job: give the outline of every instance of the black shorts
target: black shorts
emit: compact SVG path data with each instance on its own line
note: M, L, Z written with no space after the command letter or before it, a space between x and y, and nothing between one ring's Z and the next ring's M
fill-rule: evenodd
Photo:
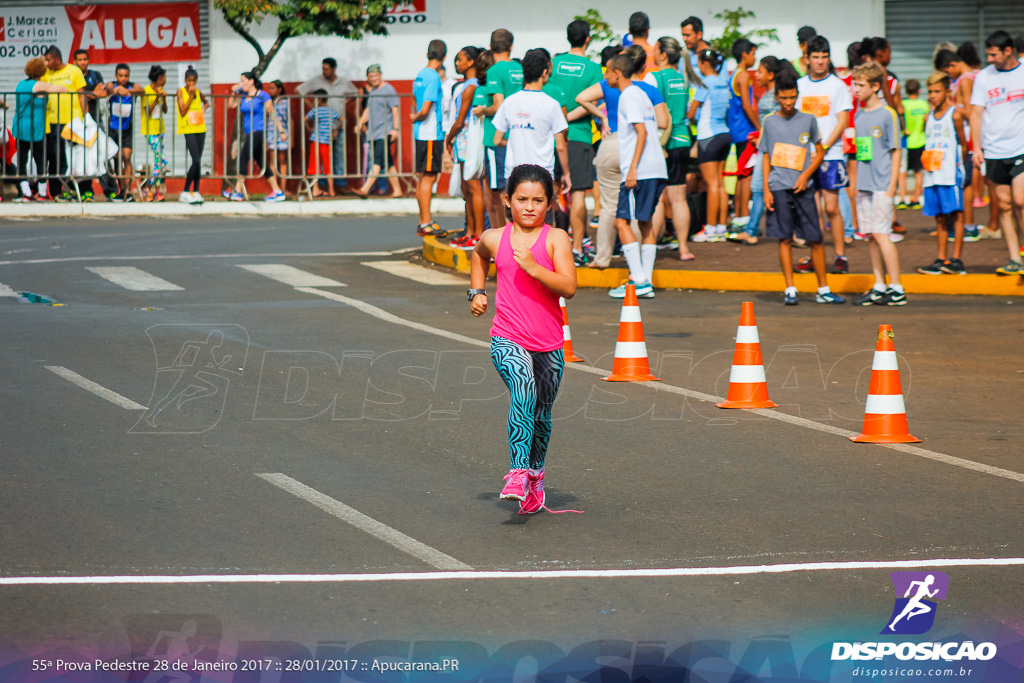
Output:
M371 166L378 166L383 170L395 165L395 160L390 147L390 141L386 139L371 140L372 148L371 152L372 156L371 161Z
M638 180L634 188L627 189L623 181L620 185L616 215L616 219L635 220L645 222L651 221L659 199L666 185L664 178Z
M668 175L667 186L674 186L685 185L687 181L687 176L690 171L691 147L682 147L667 150L667 159L666 159Z
M820 226L814 188L810 188L797 194L792 190L772 191L773 203L773 210L766 213L766 232L768 237L781 240L790 239L795 235L809 243L819 243L824 241Z
M728 158L730 149L732 145L731 136L727 133L723 133L707 139L698 141L698 163L701 164L715 162L724 162Z
M567 144L570 175L572 183L570 191L582 191L591 190L596 179L594 163L595 153L593 144L569 140Z
M742 140L744 141L733 143L735 144L736 152L737 159L742 156L746 148L750 143L746 140Z
M108 129L107 133L111 140L121 149L125 149L131 151L133 148L133 139L132 130L130 128L122 130Z
M441 171L443 156L443 140L426 141L422 140L415 140L415 169L417 173L426 174L437 174Z
M1006 159L997 159L985 158L985 177L996 185L1010 185L1016 177L1024 173L1024 154Z
M924 149L923 147L919 148L907 148L907 168L908 172L923 172L924 168L923 169L922 157Z

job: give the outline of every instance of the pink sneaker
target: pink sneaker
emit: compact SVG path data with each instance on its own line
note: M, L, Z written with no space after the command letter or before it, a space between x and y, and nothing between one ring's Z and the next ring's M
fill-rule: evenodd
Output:
M537 470L529 470L527 478L528 484L527 494L524 500L521 502L519 514L533 514L538 512L544 508L545 498L543 484L545 473L544 468Z
M527 494L529 469L512 469L504 478L506 483L499 496L499 499L525 501Z

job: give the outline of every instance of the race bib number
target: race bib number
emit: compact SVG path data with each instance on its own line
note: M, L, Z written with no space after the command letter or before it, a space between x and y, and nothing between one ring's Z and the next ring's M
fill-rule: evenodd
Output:
M186 118L189 125L193 126L197 126L205 124L204 113L201 111L193 110L188 112Z
M806 159L807 150L805 147L786 143L776 143L773 147L772 154L770 162L772 166L798 171L803 171Z
M131 117L132 113L133 105L130 101L126 103L120 102L111 104L111 114L113 117L122 119Z
M941 170L944 154L942 150L932 149L934 150L925 150L922 154L921 161L925 171L934 172Z
M858 137L855 139L856 149L856 161L870 162L873 158L873 138L869 136L865 137Z
M830 97L819 95L817 96L806 96L802 98L801 111L816 117L824 117L829 115L830 111Z

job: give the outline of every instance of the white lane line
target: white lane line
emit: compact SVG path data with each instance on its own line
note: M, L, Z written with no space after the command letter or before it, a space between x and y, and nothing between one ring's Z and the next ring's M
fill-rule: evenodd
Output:
M297 290L347 304L381 320L483 348L491 348L487 342L401 318L370 304L329 292L312 288L296 288ZM905 444L871 444L878 446L958 467L1019 482L1024 483L1024 473L1007 470ZM856 432L780 412L763 409L745 411L746 412L813 430L846 437L857 436ZM654 383L637 382L632 385L659 391L663 391L707 402L722 402L723 398L660 382ZM565 364L567 368L605 377L609 370L573 363Z
M388 251L327 252L291 253L255 253L164 255L117 256L73 257L26 260L18 260L0 261L0 265L24 265L54 263L98 261L130 261L163 260L214 259L246 258L250 259L261 258L318 257L361 257L390 256L402 254L421 249L421 247L411 247Z
M320 287L324 286L343 287L348 285L328 278L320 276L283 264L259 264L257 265L237 265L241 268L293 287Z
M473 568L378 521L361 513L346 505L281 473L258 473L257 476L278 487L320 508L330 514L414 557L438 569L451 571L472 570Z
M124 267L86 267L87 270L117 285L129 290L138 291L183 291L184 288L132 266Z
M449 273L404 261L371 261L360 264L427 285L458 285L467 286L469 281L467 277L458 277Z
M146 406L141 405L78 374L62 366L43 366L48 370L84 389L116 405L129 410L147 410Z
M939 559L903 561L871 561L800 563L772 565L643 569L514 571L456 571L350 574L260 574L73 576L36 576L0 577L0 585L88 585L121 584L203 584L218 583L233 584L256 583L369 583L405 581L574 579L657 578L778 574L812 571L831 571L913 569L932 569L945 567L1024 566L1024 558L974 558L952 559Z

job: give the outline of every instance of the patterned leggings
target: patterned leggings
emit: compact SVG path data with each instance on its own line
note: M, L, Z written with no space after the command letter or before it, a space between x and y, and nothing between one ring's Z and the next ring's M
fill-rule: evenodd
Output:
M149 147L153 153L153 161L150 179L154 186L159 181L161 172L169 166L164 153L164 136L161 134L157 135L147 135Z
M538 469L543 467L551 433L551 421L552 409L564 369L564 357L562 348L549 352L531 352L517 344L502 337L494 336L491 340L491 359L511 394L510 407L507 426L510 452L511 469Z

